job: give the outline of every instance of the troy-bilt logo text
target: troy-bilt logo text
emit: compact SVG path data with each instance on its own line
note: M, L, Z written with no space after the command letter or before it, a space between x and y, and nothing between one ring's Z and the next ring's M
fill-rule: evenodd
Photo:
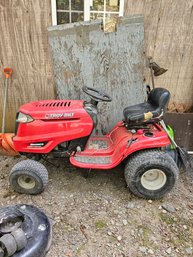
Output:
M74 113L57 113L55 114L46 114L45 117L47 119L57 119L66 118L70 118L74 116Z

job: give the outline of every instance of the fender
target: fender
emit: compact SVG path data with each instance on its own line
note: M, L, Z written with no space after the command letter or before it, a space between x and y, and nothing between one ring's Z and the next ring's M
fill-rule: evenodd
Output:
M96 137L90 138L85 150L70 157L70 162L74 165L81 168L102 169L111 169L115 167L120 164L123 160L133 153L142 150L152 148L161 148L170 145L170 141L166 133L162 129L159 125L155 124L150 124L148 130L138 130L135 134L125 128L123 122L119 122L113 129L110 133L105 136L101 137ZM106 141L107 149L91 149L88 145L92 145L92 141Z
M125 151L123 151L124 156L123 159L127 157L133 153L142 150L152 148L159 148L167 146L171 144L171 143L167 135L161 128L159 125L155 124L156 125L152 128L151 132L147 132L143 131L139 132L140 133L135 136L135 135L128 141L128 145L126 147Z

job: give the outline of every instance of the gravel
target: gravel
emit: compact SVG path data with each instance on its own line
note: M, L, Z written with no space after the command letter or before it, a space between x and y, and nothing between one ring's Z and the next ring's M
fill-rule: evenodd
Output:
M191 247L189 247L185 249L185 252L189 255L193 255L193 248Z
M49 173L49 183L45 190L42 194L34 196L18 194L9 188L8 179L8 175L12 166L21 159L13 158L0 157L0 179L1 197L0 206L23 203L32 204L42 209L53 221L53 239L50 250L47 257L115 257L133 257L151 256L160 257L171 256L175 257L188 256L192 256L193 234L193 190L192 183L193 179L192 174L186 173L180 174L180 178L175 188L166 196L162 199L154 201L149 201L138 198L131 194L125 184L123 171L121 166L115 169L108 171L92 171L85 177L85 170L77 169L73 167L65 160L54 160L61 165L57 168L49 164L47 166Z

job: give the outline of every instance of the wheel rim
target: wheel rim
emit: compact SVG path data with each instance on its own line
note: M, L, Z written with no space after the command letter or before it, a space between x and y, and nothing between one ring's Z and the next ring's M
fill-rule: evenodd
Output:
M18 182L19 186L25 189L30 190L28 189L33 189L35 186L36 182L34 178L28 175L22 175L18 177Z
M11 218L7 220L1 224L0 225L0 232L4 233L8 233L13 231L17 229L21 226L23 219L22 221L22 217L13 217L15 218Z
M167 179L165 174L162 170L156 169L150 169L143 174L141 178L141 183L144 188L150 190L157 190L162 188L165 184Z

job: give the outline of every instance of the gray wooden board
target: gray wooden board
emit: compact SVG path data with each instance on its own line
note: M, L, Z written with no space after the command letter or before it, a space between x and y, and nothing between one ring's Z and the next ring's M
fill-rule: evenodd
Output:
M105 131L113 127L115 123L123 118L122 112L124 107L145 101L145 89L143 85L145 57L144 52L144 24L142 15L130 17L120 18L117 27L116 32L104 33L101 28L101 20L87 22L83 22L54 26L48 28L49 42L51 48L57 91L58 99L89 99L81 90L82 86L94 87L107 93L111 96L113 101L110 103L99 103L99 122L98 129Z

